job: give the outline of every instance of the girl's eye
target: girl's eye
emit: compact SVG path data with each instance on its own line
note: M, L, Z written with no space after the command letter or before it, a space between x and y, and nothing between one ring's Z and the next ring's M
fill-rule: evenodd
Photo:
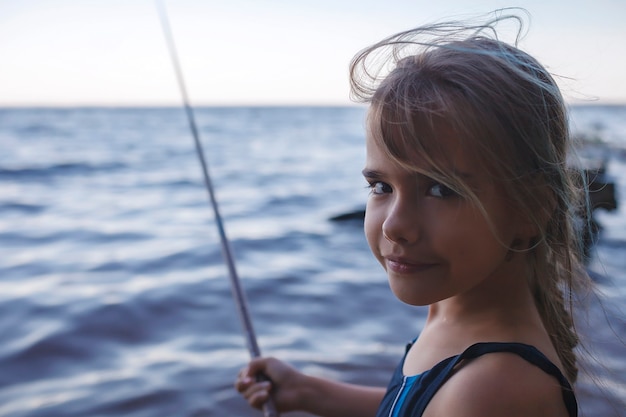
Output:
M387 193L391 193L392 191L391 187L387 184L383 182L376 181L376 182L370 182L368 188L370 188L372 194L378 195Z
M438 183L437 183L433 185L428 189L428 194L434 197L441 198L446 198L450 197L457 196L458 194L450 188L442 184Z

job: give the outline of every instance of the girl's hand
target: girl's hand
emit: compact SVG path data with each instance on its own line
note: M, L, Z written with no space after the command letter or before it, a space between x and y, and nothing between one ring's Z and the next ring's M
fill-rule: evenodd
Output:
M294 368L287 364L277 359L271 358L256 358L250 361L248 365L239 372L237 380L235 382L235 387L249 403L252 407L260 409L267 400L271 394L276 406L278 412L287 412L302 408L300 397L306 381L306 377ZM265 375L270 380L257 380L257 375Z

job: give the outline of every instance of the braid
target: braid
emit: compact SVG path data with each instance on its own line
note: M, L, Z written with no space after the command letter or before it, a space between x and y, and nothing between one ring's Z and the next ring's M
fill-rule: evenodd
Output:
M535 274L533 281L532 290L536 306L561 362L562 362L567 377L572 383L576 381L578 370L574 348L578 345L579 339L575 330L571 307L571 289L564 290L557 284L557 280L551 279L541 279L546 277L544 276L540 277ZM543 270L545 274L546 268L537 265L536 271ZM565 300L567 295L567 304Z
M574 186L572 178L565 176L558 176L562 186L558 188L564 191L557 198L557 207L545 230L543 241L538 245L530 256L531 266L530 285L539 314L563 365L566 375L572 383L576 381L578 370L574 348L579 344L579 338L575 327L573 315L573 291L581 289L584 283L588 283L588 278L581 262L582 244L574 231L573 215L576 211L574 190L578 188Z

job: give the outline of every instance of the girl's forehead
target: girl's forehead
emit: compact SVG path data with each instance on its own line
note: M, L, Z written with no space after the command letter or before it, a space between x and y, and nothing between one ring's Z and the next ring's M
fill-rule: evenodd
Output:
M481 165L475 153L467 146L468 140L448 123L444 121L438 121L427 127L414 126L408 127L400 123L373 123L371 119L366 138L366 151L369 158L375 157L379 162L392 163L403 167L408 170L429 172L438 171L442 174L452 174L456 172L476 172Z

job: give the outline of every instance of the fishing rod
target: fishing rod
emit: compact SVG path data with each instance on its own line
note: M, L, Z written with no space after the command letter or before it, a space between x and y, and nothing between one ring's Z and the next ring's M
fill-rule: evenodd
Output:
M238 276L232 251L225 230L211 178L196 124L193 109L190 104L185 83L167 13L163 1L156 0L157 7L163 30L178 83L189 125L194 141L197 155L201 166L205 184L213 211L220 238L222 253L228 268L233 296L243 327L249 353L252 358L261 356L248 308L247 301ZM270 396L263 406L264 417L279 417L274 403ZM257 379L268 379L263 375L259 375Z

